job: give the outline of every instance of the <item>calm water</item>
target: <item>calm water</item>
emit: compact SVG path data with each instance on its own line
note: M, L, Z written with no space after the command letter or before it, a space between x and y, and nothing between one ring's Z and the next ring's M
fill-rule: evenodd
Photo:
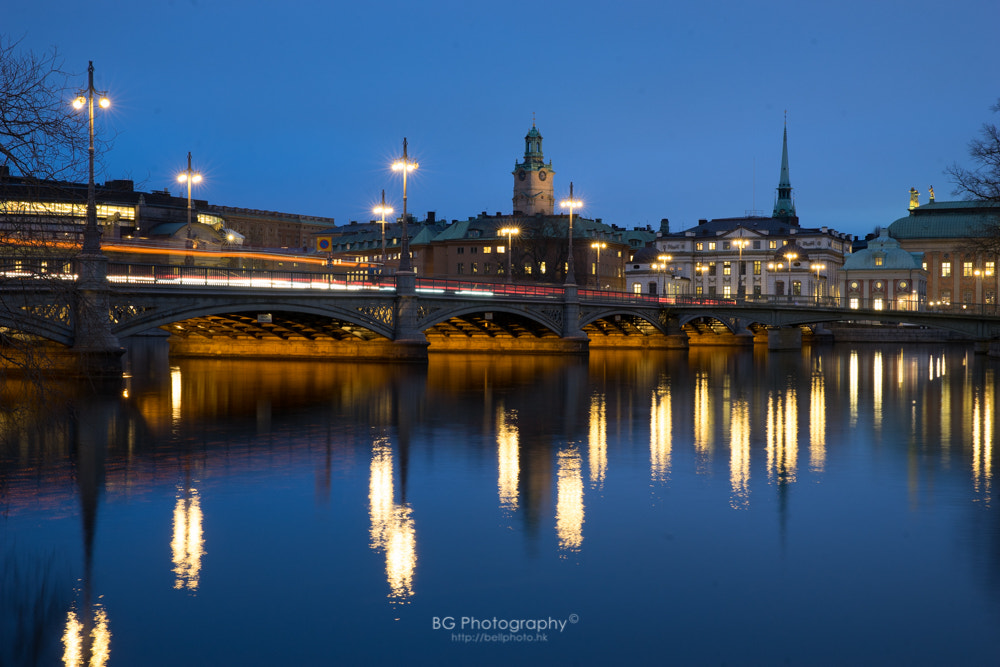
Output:
M94 654L94 665L556 664L995 664L1000 651L1000 504L995 480L999 363L957 346L835 346L782 354L764 350L592 354L589 360L542 357L440 356L424 367L366 364L173 360L150 347L132 351L127 395L48 397L44 409L10 380L2 401L21 412L0 422L0 660L5 664L59 664L75 655Z

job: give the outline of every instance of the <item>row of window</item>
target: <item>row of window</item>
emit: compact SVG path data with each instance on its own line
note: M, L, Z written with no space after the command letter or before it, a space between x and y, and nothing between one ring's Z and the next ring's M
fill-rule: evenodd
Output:
M482 254L490 254L493 250L493 246L482 246ZM471 246L469 249L469 254L478 254L480 246ZM496 253L503 254L505 251L505 246L497 245L495 251ZM466 247L462 246L456 248L456 254L465 254Z
M705 251L703 250L713 251L717 250L720 242L712 241L706 242L695 242L695 251ZM768 249L776 249L788 243L788 240L781 240L779 245L779 239L768 239ZM733 249L734 245L738 249L738 244L733 244L729 241L721 241L721 250L727 251ZM751 242L747 242L752 249L759 250L763 247L761 240L754 240Z
M482 265L482 273L488 275L494 273L494 264L487 262ZM480 274L480 266L478 262L470 262L468 271L472 274ZM466 275L466 266L464 262L459 262L456 266L456 273L462 275ZM506 273L506 265L501 263L495 264L495 271L498 275ZM523 268L526 275L530 275L533 268L531 264L525 264ZM546 274L546 266L544 261L539 264L539 273Z
M992 277L995 273L995 261L985 261L981 269L975 267L975 263L971 261L962 261L962 277L979 277L977 276ZM941 277L951 277L952 273L952 263L944 260L941 264ZM927 271L927 263L923 262L923 269Z

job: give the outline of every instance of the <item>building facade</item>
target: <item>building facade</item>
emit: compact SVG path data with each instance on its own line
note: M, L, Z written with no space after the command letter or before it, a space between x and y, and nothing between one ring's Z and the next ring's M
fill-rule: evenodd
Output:
M906 251L923 254L922 267L927 272L927 300L929 306L940 308L964 308L983 305L996 308L1000 285L1000 276L997 272L997 257L977 247L976 240L990 235L1000 222L1000 205L987 202L965 201L935 202L932 189L929 203L920 205L916 191L911 188L909 214L891 223L888 228L889 234Z
M927 273L923 268L923 253L905 251L897 240L890 238L888 229L882 229L876 238L869 240L867 247L852 254L845 261L840 274L841 291L849 308L860 308L908 310L923 310L927 302Z
M838 271L851 251L851 236L825 227L809 228L801 226L795 208L790 181L786 128L783 138L780 176L772 215L700 220L697 226L674 233L662 228L653 253L643 253L628 266L628 290L637 293L733 298L793 297L797 300L818 300L837 299L842 295L837 280Z

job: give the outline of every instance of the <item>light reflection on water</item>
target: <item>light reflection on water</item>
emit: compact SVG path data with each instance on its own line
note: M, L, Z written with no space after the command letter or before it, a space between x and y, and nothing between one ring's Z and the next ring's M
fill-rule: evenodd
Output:
M136 351L126 396L77 396L66 411L28 406L21 420L0 420L1 549L27 557L52 549L79 570L84 586L52 579L28 596L33 604L61 586L74 600L51 629L41 628L52 655L78 665L86 650L108 664L191 664L193 655L217 655L216 663L269 664L288 662L290 641L301 665L326 662L333 637L342 660L395 663L417 654L433 662L673 661L684 663L855 662L860 651L877 662L946 662L958 640L971 655L990 655L998 642L984 631L1000 622L1000 526L994 497L997 362L956 347L856 347L772 354L759 350L649 354L593 352L590 358L435 356L427 366L154 359ZM573 612L581 623L534 646L462 647L432 621L445 616L566 617ZM880 628L859 646L833 646L824 638L850 634L863 624ZM155 627L141 622L151 610L169 610ZM253 651L234 639L253 635Z

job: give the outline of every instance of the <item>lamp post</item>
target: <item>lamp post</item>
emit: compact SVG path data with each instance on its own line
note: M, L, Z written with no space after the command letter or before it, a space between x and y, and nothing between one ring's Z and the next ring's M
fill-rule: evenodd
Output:
M816 301L818 305L821 297L820 280L820 271L825 270L827 266L823 263L813 263L810 268L816 271Z
M89 61L88 72L88 86L73 102L74 109L81 110L86 104L88 108L89 120L89 135L88 166L89 167L87 217L83 237L82 250L85 255L95 255L100 254L100 233L97 226L96 205L94 174L95 148L94 143L95 130L94 117L94 108L95 96L98 96L98 105L102 108L109 108L110 100L102 93L95 90L94 85L94 67L92 61Z
M749 244L749 240L741 237L733 242L737 247L739 251L739 255L737 271L738 281L737 298L742 301L745 297L744 273L743 270L742 255L743 249Z
M792 278L791 274L793 261L798 258L798 254L794 252L790 252L785 255L785 257L788 263L788 294L789 300L791 300L792 294Z
M593 242L590 247L596 250L596 256L595 277L596 287L600 290L600 257L601 249L606 248L607 244L604 242Z
M178 182L187 183L187 229L186 233L187 239L187 247L191 248L193 244L192 215L192 184L201 182L202 178L201 174L192 170L192 159L191 152L187 153L187 168L177 176Z
M404 136L403 145L403 154L402 158L393 162L392 167L393 171L401 171L403 178L403 207L401 231L401 255L398 270L400 272L410 272L412 269L409 250L409 245L407 227L407 179L408 173L417 169L419 165L408 158L408 147L407 140Z
M373 212L379 214L380 217L379 222L381 226L381 245L383 270L384 272L387 259L386 250L386 246L385 227L386 223L385 216L387 214L392 214L393 210L391 207L386 207L385 200L384 188L381 194L381 204L373 209Z
M512 282L512 235L519 235L520 229L516 227L505 227L500 229L498 233L502 235L506 235L508 240L507 246L508 260L506 283Z
M667 262L672 262L672 256L667 254L662 254L657 257L660 263L659 266L661 272L660 289L660 294L666 295L665 278L665 271L667 267Z
M769 272L774 272L779 271L783 268L783 264L779 262L769 262L767 266ZM776 292L774 296L777 296Z
M572 237L573 229L573 215L574 209L582 207L582 201L574 199L573 192L573 183L570 181L570 191L569 198L561 201L559 206L569 209L568 238L568 244L569 252L567 266L567 271L565 285L575 285L573 249L573 241Z

